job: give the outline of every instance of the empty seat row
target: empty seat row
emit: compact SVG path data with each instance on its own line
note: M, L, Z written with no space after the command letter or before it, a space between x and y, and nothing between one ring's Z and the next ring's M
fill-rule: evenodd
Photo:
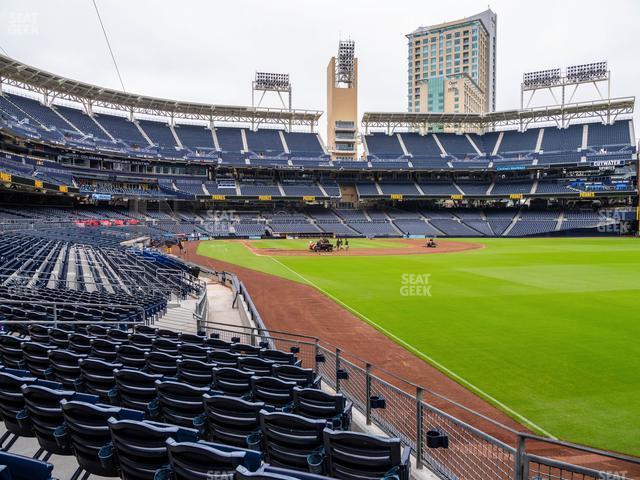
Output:
M260 470L265 475L285 474L276 468L296 469L339 478L382 478L391 472L397 478L408 478L408 449L402 450L399 440L333 430L333 421L303 417L297 413L269 411L260 404L250 406L257 411L257 428L242 420L247 409L237 408L242 400L231 397L204 396L211 413L198 429L146 420L142 411L99 403L100 397L63 389L62 385L37 379L25 371L5 369L0 372L0 418L4 423L10 436L36 438L40 448L36 456L46 460L52 455L75 455L79 465L77 472L128 479L176 478L201 479L213 471L232 473L242 465L241 475ZM307 401L317 409L319 395L329 395L315 389ZM245 434L230 435L229 428L242 423ZM4 450L11 447L4 436L2 440ZM293 478L312 478L304 473L301 477L292 472ZM262 458L270 464L261 466Z

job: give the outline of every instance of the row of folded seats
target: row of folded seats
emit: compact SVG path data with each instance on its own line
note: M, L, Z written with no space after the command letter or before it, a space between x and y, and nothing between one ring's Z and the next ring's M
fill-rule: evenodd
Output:
M69 290L41 289L36 290L17 287L0 287L3 300L13 302L0 304L0 320L16 322L51 322L55 321L66 322L78 322L77 328L82 329L89 323L109 322L126 324L140 322L157 318L166 311L167 300L159 296L151 295L127 296L108 294L97 292L78 292ZM27 334L25 324L9 323L7 330L23 335ZM128 305L139 305L139 308L113 306L113 304ZM36 302L51 302L51 305L41 305ZM53 302L60 302L54 307ZM79 305L72 305L75 301ZM95 307L90 305L101 305Z
M9 336L0 336L0 417L7 431L0 441L0 449L9 450L18 437L35 437L40 447L34 458L48 460L51 455L75 455L79 465L76 479L83 473L127 479L203 479L223 474L230 478L313 478L317 475L363 480L383 477L408 478L408 449L402 450L399 440L349 432L352 404L342 395L323 392L313 370L302 368L294 354L265 348L251 349L252 345L230 344L228 350L209 350L208 354L219 355L236 366L225 366L212 360L185 358L180 353L181 346L206 350L206 342L213 339L201 337L202 346L196 343L196 335L178 335L176 340L149 333L129 333L129 339L142 335L153 340L148 350L128 344L116 345L113 362L94 355L101 349L108 336L123 335L108 329L103 337L90 338L89 349L81 353L51 344L34 342L44 332L34 327L30 341ZM169 341L178 345L178 355L152 350L156 341ZM144 365L136 355L131 365L117 362L128 358L122 351L132 348L143 351ZM283 363L269 360L270 355L278 355ZM252 351L249 355L238 354L237 349Z

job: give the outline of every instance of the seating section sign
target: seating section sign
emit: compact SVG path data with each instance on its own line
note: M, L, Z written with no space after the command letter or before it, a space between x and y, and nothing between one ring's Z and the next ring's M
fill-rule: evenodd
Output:
M4 182L5 183L11 183L12 179L12 175L4 172L0 172L0 181Z

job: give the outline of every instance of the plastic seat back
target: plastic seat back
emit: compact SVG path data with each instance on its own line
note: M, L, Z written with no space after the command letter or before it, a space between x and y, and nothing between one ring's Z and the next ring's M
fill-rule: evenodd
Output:
M169 463L166 441L169 437L179 441L197 441L197 431L153 422L144 421L118 420L112 417L108 421L113 451L111 456L104 455L103 461L108 462L111 458L113 462L117 457L117 464L122 478L129 480L148 480L153 479L156 471Z
M205 421L205 436L210 441L224 443L241 447L247 447L247 437L259 427L259 413L266 406L261 402L250 402L234 397L219 395L211 395L205 394L203 398Z
M232 368L215 368L213 371L213 385L214 389L222 392L226 395L241 397L250 393L251 389L251 378L254 373Z
M265 454L265 460L273 466L307 470L307 456L323 445L323 431L327 424L325 420L309 419L293 414L278 412L269 413L263 410L260 414L260 429L262 436L262 447Z
M295 382L288 382L272 377L251 377L252 396L254 401L259 401L277 408L281 408L293 402L293 391L296 386Z

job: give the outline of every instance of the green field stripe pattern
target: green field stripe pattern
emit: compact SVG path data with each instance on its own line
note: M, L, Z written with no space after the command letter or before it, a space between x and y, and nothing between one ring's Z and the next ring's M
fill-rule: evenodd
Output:
M559 438L636 455L640 454L640 341L640 324L637 320L640 294L640 242L632 238L564 239L478 239L487 248L446 255L400 255L371 257L291 256L273 258L255 256L240 243L215 241L201 244L199 253L302 283L309 283L377 326L391 337L424 357L462 383L466 382L485 394L514 417L524 419ZM418 278L427 274L430 295L402 295L407 278Z

